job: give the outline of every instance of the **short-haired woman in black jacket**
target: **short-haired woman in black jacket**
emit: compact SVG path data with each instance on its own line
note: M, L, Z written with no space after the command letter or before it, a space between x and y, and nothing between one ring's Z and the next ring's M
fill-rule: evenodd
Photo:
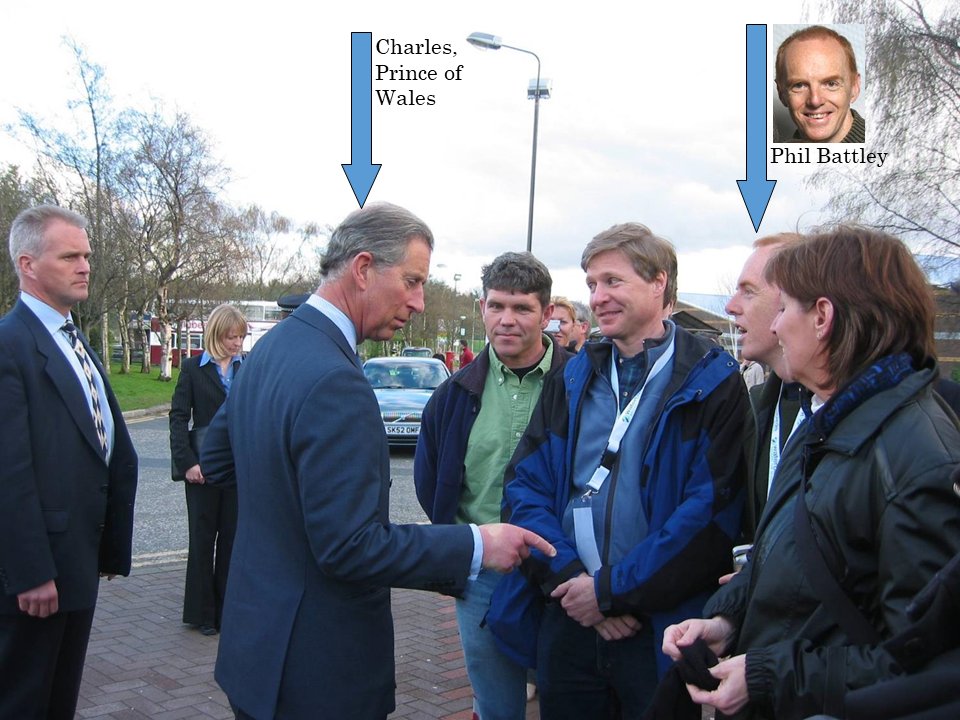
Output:
M890 235L858 227L840 226L779 252L767 263L766 278L781 289L781 309L771 328L780 340L789 374L813 393L812 418L794 434L784 448L748 565L709 600L702 619L684 621L665 630L662 649L677 660L680 649L701 636L718 656L729 656L710 670L722 682L714 692L690 687L694 702L716 706L722 714L782 720L825 714L843 718L845 693L903 672L882 642L908 626L907 604L960 548L960 507L949 475L960 459L960 431L931 388L937 376L933 335L935 308L928 282L903 243ZM816 578L828 578L851 612L836 612ZM820 556L825 566L818 574L811 559ZM812 533L812 542L800 542L806 531Z

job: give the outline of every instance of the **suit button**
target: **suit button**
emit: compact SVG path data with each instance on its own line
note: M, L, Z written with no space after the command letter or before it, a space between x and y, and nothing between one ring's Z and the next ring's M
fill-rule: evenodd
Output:
M107 494L109 489L109 485L105 484L100 486L100 490L103 494Z
M105 525L102 523L98 525L98 532L102 532L104 529Z

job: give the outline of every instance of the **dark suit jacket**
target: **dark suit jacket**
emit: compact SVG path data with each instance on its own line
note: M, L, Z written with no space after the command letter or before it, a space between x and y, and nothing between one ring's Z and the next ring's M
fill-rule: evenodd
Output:
M934 387L935 391L940 395L955 414L960 418L960 384L952 380L941 377L935 382Z
M473 549L472 533L467 526L391 525L388 518L389 453L377 401L357 358L336 326L311 305L304 305L261 339L246 360L228 398L209 429L200 456L208 481L223 482L235 473L239 497L239 518L223 616L216 677L232 702L254 717L382 718L394 709L394 656L390 585L460 593L468 575Z
M747 486L747 499L744 516L743 528L744 542L752 542L766 501L769 482L770 443L774 417L781 394L782 381L772 370L764 383L751 387L749 393L756 423L752 441L751 463ZM785 446L797 415L800 411L799 386L795 384L789 384L784 389L784 396L782 401L783 411L780 428L781 442L781 453Z
M199 363L202 356L193 356L182 361L180 368L180 376L172 398L169 416L171 458L176 480L183 480L185 472L199 462L198 454L191 445L189 433L189 423L192 418L194 428L207 428L226 397L226 392L220 380L217 368L213 361L201 367ZM240 363L234 362L234 378L238 372Z
M95 607L100 572L127 576L130 572L134 498L137 480L137 457L112 390L106 385L109 407L115 422L114 444L109 467L103 459L84 391L69 363L44 326L21 300L0 322L0 541L0 613L19 613L16 595L55 578L61 612ZM104 379L108 378L88 345L86 350Z

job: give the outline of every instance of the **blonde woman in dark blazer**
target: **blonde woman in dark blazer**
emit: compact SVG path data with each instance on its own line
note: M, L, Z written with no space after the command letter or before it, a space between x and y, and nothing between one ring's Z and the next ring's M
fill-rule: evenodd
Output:
M205 325L203 354L183 360L169 415L172 469L174 480L184 480L188 516L189 546L182 622L196 627L204 636L218 633L237 518L237 489L207 486L199 460L199 451L206 428L226 398L233 380L240 366L242 345L247 332L247 323L241 312L232 305L220 305L212 311Z

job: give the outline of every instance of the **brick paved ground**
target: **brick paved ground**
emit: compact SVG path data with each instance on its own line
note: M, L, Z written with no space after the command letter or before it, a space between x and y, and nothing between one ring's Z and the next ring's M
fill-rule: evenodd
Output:
M78 718L108 718L112 720L233 718L227 700L212 676L217 649L217 637L205 637L181 624L180 619L185 562L180 561L149 567L136 567L130 577L102 583L78 706ZM397 687L397 710L390 718L444 718L450 720L470 720L472 699L460 649L452 600L434 594L396 589L393 595L396 642ZM527 719L539 717L535 701L528 704Z

